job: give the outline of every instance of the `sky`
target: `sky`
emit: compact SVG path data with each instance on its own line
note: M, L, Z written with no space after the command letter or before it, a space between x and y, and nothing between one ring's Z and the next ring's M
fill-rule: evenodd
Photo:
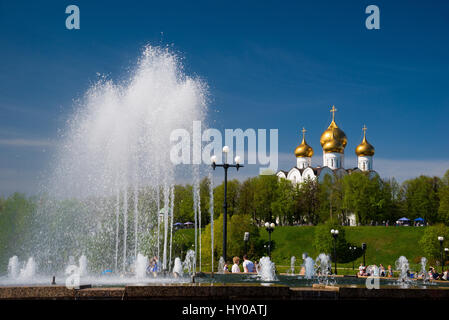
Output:
M322 155L319 137L331 121L330 106L337 106L336 122L347 134L346 167L354 167L356 162L354 149L362 140L362 126L366 124L368 141L376 147L374 167L382 177L395 177L401 181L423 174L442 176L449 167L449 2L436 0L402 1L283 1L49 1L12 1L0 0L0 195L6 196L16 191L33 194L39 191L39 183L48 168L58 137L74 107L74 101L82 96L102 73L112 79L123 79L139 57L145 45L168 46L182 58L186 74L201 78L208 84L210 97L208 118L213 127L222 130L229 128L279 129L280 169L288 170L295 165L294 149L300 142L300 130L306 126L308 143L315 149L313 163L320 164ZM76 4L80 10L80 30L68 30L65 26L66 6ZM367 30L365 8L372 3L380 8L380 30ZM257 170L249 169L239 177L256 174Z

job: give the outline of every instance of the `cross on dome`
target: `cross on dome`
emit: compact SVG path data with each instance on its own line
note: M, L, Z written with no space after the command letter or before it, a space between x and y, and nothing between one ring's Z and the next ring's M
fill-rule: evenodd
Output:
M334 105L333 105L331 110L329 111L332 112L333 116L332 121L334 121L335 117L335 113L337 110Z

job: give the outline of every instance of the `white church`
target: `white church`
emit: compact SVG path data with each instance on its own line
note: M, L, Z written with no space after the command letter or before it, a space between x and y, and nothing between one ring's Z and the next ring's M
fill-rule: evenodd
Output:
M321 135L320 141L323 151L323 166L311 167L314 150L307 143L305 139L305 129L302 130L303 135L301 144L295 150L295 154L297 161L296 166L287 171L280 170L276 175L280 178L289 179L293 184L301 183L307 179L317 179L320 183L327 174L333 177L340 177L357 171L368 172L370 176L378 175L373 168L373 158L375 151L374 147L366 140L366 126L363 127L364 136L362 142L356 147L355 152L357 156L357 167L345 169L344 158L344 151L347 144L347 138L344 132L337 125L335 121L335 116L336 108L332 105L332 121L327 129ZM356 225L355 216L352 214L349 218L350 225Z

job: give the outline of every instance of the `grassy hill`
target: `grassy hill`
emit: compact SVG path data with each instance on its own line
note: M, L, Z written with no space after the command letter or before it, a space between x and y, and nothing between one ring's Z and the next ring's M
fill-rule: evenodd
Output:
M418 242L422 238L425 227L404 227L364 226L362 227L344 227L347 241L356 246L360 247L363 242L367 243L366 260L366 264L382 264L385 266L392 265L394 269L395 261L402 255L406 256L410 263L412 269L419 269L418 265L423 254ZM302 263L302 253L306 252L313 258L317 257L319 253L314 249L314 235L315 227L311 226L285 226L276 228L272 235L273 244L272 259L276 264L278 270L282 272L290 266L290 257L294 255L297 259L297 266ZM352 263L338 264L346 274L352 274ZM179 231L193 241L193 229ZM261 228L260 232L262 239L268 241L268 234L264 228ZM363 260L363 256L355 260L355 269Z
M363 242L367 243L366 260L367 264L377 264L381 263L385 266L390 265L394 266L395 261L402 255L406 256L412 264L418 264L423 253L418 243L422 236L424 231L424 227L401 227L365 226L363 227L344 227L347 241L352 244L360 247ZM315 227L303 226L288 226L284 227L277 227L272 234L272 238L275 247L271 254L273 259L277 264L286 265L290 265L290 256L295 256L300 259L303 252L307 252L311 257L315 258L320 253L315 250L313 245L314 241L314 231ZM268 240L268 234L264 229L260 231L262 238ZM356 266L362 262L362 257L355 261ZM341 266L352 267L352 263L348 263Z

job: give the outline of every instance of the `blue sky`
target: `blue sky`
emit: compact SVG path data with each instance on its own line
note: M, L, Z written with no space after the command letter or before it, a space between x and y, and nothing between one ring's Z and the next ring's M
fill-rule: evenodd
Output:
M35 2L2 0L0 4L0 196L16 191L35 193L40 176L48 167L57 137L73 107L73 100L79 98L97 78L97 72L115 79L125 78L146 44L169 46L183 58L186 73L200 77L208 83L211 98L209 118L216 128L279 128L280 165L287 170L295 164L293 150L299 142L299 131L304 126L308 129L307 140L315 151L314 161L319 163L322 154L319 142L320 135L330 122L329 105L338 107L337 122L349 138L346 154L348 168L355 163L354 149L361 140L363 123L368 127L368 140L376 147L375 168L383 177L396 176L401 180L421 174L442 175L449 166L449 3L445 1L181 1L50 1ZM81 30L65 29L65 7L71 4L79 5L81 15ZM365 25L365 7L375 3L380 9L380 30L366 30Z

